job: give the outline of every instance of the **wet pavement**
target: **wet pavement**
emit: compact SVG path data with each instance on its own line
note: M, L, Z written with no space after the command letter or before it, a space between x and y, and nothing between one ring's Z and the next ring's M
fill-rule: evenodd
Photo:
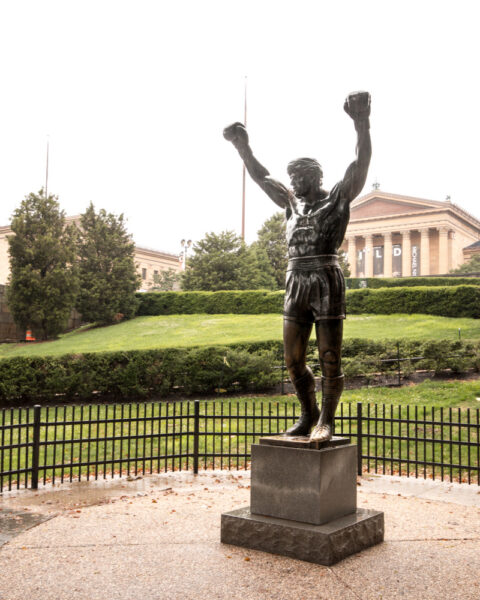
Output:
M10 538L0 549L0 600L16 600L31 597L38 600L181 599L318 599L367 600L380 598L429 599L480 599L480 487L391 477L366 476L358 482L358 506L385 511L385 542L328 568L287 558L220 544L220 514L249 504L249 472L206 472L195 477L191 474L167 474L129 481L90 482L45 488L39 491L7 492L0 500L0 509L17 524L8 527Z
M17 535L55 516L38 513L32 513L21 510L13 510L6 508L2 508L0 511L0 546L1 546Z

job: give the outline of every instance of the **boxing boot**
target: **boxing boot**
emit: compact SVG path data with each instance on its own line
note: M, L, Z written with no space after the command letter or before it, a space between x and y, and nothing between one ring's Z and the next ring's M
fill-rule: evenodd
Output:
M292 380L301 406L301 414L298 421L283 434L290 436L308 436L312 427L319 418L320 412L316 401L315 386L315 380L312 372L310 368L306 366L306 373L301 377L295 380Z
M311 441L324 442L331 440L334 432L334 420L336 409L344 387L344 375L336 377L322 377L322 406L320 416L318 422L310 436Z

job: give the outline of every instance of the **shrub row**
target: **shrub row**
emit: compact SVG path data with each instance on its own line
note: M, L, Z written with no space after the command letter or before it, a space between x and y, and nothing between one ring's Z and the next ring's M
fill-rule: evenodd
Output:
M408 314L420 313L451 317L461 317L480 318L480 286L472 285L455 286L393 287L392 288L347 290L347 312L354 314L368 313L379 314L404 313ZM246 314L281 313L283 309L283 292L253 291L222 291L220 292L162 292L137 294L141 301L137 315L159 315L204 313L211 314Z
M367 373L397 371L398 361L382 362L387 359L395 359L400 351L400 358L413 357L425 357L418 361L402 361L401 371L408 374L416 369L432 370L439 372L449 368L455 371L465 370L469 368L480 369L480 342L474 344L460 340L440 340L430 341L409 339L389 340L372 340L364 338L350 338L344 340L342 346L342 358L344 371L347 376L361 375ZM283 343L279 340L239 344L232 347L245 349L252 353L269 351L280 365L283 357ZM318 364L318 355L315 339L310 339L307 354L307 361L311 364Z
M480 343L475 344L458 340L442 340L430 341L408 340L399 340L397 350L397 342L374 342L375 349L372 353L372 343L366 351L362 348L363 343L356 344L356 340L348 340L352 344L346 343L343 355L343 369L346 376L350 377L375 373L388 373L397 372L399 362L395 360L399 348L400 358L412 358L416 360L406 361L401 361L401 372L407 376L416 370L432 370L437 374L449 369L454 372L464 372L470 369L480 370Z
M212 393L220 389L224 391L246 391L250 389L261 390L271 387L279 377L274 367L277 361L271 351L261 350L253 354L244 349L215 346L189 349L166 349L104 353L94 353L36 358L20 357L0 361L0 406L21 406L37 403L53 403L58 404L95 399L113 399L117 401L136 400L168 395L180 390L185 394Z
M154 397L161 398L177 392L187 395L204 393L259 391L270 388L279 380L280 373L277 367L282 363L283 346L280 340L259 343L182 349L177 348L142 351L103 353L36 358L20 357L0 361L0 406L24 406L34 404L58 404L96 400L137 401ZM447 368L457 371L480 367L480 342L475 345L467 342L446 340L430 342L402 340L400 344L401 357L424 356L422 361L415 363L402 362L402 372L415 369L433 369L437 372ZM396 363L380 361L397 356L397 347L395 341L373 341L365 339L350 339L344 341L343 352L344 371L347 376L362 375L374 372L388 372L396 369ZM309 363L318 363L315 340L311 340L307 358Z
M366 288L375 289L387 287L414 287L425 286L429 287L467 285L480 285L480 277L416 277L394 278L375 278L346 278L346 285L347 289L359 289Z
M139 293L140 305L137 312L137 316L150 315L193 314L247 314L278 313L283 311L283 291L231 291L199 292L161 292Z
M377 314L386 314L399 313L412 314L417 313L451 317L480 318L480 286L466 286L443 287L388 288L355 290L347 292L347 311L351 314L360 314L364 313Z

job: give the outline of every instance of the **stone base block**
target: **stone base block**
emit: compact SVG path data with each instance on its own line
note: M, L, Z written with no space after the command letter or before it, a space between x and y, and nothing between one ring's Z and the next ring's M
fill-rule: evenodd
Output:
M384 537L384 513L374 510L358 509L353 514L347 515L322 525L315 525L294 521L263 516L251 513L247 506L221 515L221 542L289 557L322 565L331 565L351 555L383 541Z
M251 449L252 460L251 473L251 512L258 515L320 525L349 514L355 513L357 490L356 480L357 460L357 448L346 440L346 444L318 449L307 447L296 447L286 442L282 445L252 444Z

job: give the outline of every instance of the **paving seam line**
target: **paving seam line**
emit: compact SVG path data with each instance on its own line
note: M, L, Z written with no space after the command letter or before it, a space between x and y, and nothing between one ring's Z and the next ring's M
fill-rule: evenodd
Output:
M8 542L7 543L11 549L23 549L21 550L30 549L34 550L53 549L66 549L106 547L144 547L155 546L157 547L162 545L157 542L145 543L106 543L90 544L68 545L40 546L22 545L23 546L14 545ZM214 539L195 542L168 542L168 544L162 544L165 545L192 546L209 544L218 542L218 538L212 538Z
M328 571L333 575L335 576L338 581L354 595L357 600L363 600L362 596L361 596L351 587L347 581L346 581L336 572L335 567L327 567Z

